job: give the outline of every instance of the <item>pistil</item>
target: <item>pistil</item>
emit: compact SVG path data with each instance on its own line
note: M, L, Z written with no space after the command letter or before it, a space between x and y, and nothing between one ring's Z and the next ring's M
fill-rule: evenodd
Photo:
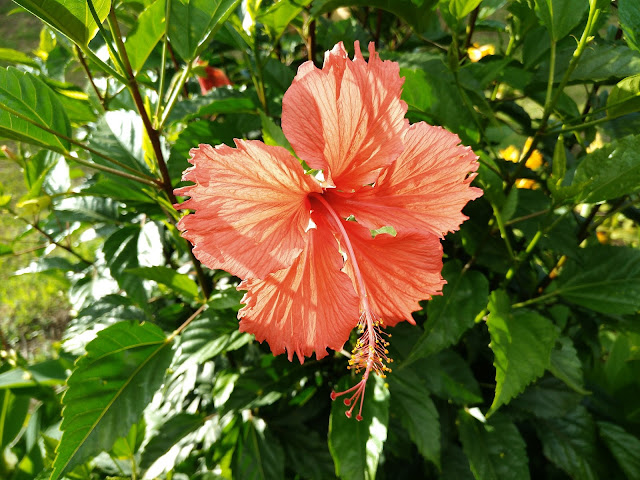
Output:
M392 370L386 364L393 362L388 357L388 342L382 338L384 325L382 319L373 312L370 305L364 280L355 255L352 244L342 222L342 220L321 194L312 193L313 198L317 199L326 209L341 234L347 253L348 259L352 264L360 302L360 318L358 324L360 336L356 343L349 361L349 368L357 373L364 371L362 378L356 385L343 392L331 392L331 399L335 400L339 397L352 394L343 400L345 405L351 407L345 413L347 417L351 418L355 406L359 401L359 409L356 417L357 421L362 421L362 411L366 384L372 370L383 378Z

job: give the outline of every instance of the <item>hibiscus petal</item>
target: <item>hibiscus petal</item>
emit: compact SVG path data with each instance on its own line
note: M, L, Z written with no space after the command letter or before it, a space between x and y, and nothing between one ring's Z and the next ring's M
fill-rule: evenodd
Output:
M338 244L331 230L322 218L314 216L317 227L307 231L307 243L303 251L290 267L271 274L263 280L247 279L240 284L238 290L248 290L241 302L247 304L239 311L240 330L254 334L258 341L267 340L274 355L287 352L290 361L296 353L302 364L305 356L311 356L314 351L318 359L327 355L326 347L339 351L348 339L351 331L358 323L359 315L358 298L347 275L341 271L344 261L338 250Z
M470 185L477 167L477 157L470 148L459 145L459 137L440 127L435 127L422 122L410 126L404 138L405 149L395 162L383 172L375 186L365 187L351 195L328 191L331 203L343 218L353 214L358 222L372 229L377 229L383 226L393 226L397 232L427 232L440 236L448 232L457 230L462 222L468 218L460 212L467 202L481 196L483 191Z
M399 233L396 237L386 234L379 234L373 239L369 230L355 222L345 220L343 224L351 242L359 269L367 291L368 300L374 314L380 316L385 326L393 326L404 319L414 324L411 313L421 309L418 301L430 299L434 295L441 294L442 286L446 283L441 276L442 264L442 247L438 238L432 234ZM355 289L356 282L353 264L347 259L344 270L353 280Z
M399 68L396 62L382 61L375 50L372 42L369 46L370 57L368 63L363 59L356 41L354 61L349 60L341 42L326 54L322 70L315 68L310 61L303 64L283 99L282 128L287 138L300 158L313 168L323 170L328 185L334 185L341 189L352 190L376 181L382 169L392 163L403 150L402 135L407 126L404 116L408 107L400 98L403 80L399 75Z
M194 246L194 255L211 269L222 269L242 278L263 278L270 273L290 266L305 246L305 229L309 226L310 213L308 193L321 191L321 187L312 177L305 175L297 160L284 148L266 145L261 142L236 140L237 149L222 144L214 148L209 145L203 145L191 151L191 167L183 174L183 180L196 183L176 190L175 194L192 197L175 208L196 210L194 214L187 215L180 220L178 227Z

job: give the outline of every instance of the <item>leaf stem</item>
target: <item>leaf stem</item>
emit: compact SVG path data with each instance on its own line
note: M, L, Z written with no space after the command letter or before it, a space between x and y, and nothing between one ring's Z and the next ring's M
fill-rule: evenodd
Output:
M173 340L176 336L181 334L195 318L196 318L204 311L207 306L207 303L204 303L184 322L170 335L167 338L167 343Z
M89 81L100 103L104 111L107 111L106 103L102 95L96 85L94 81L93 75L89 69L81 49L76 45L74 45L75 51L79 61L88 78Z
M94 163L85 161L81 159L71 156L69 152L54 148L50 146L46 148L61 154L70 159L79 163L82 163L95 169L101 170L118 175L157 187L159 186L156 180L135 169L104 154L76 140L37 122L1 103L0 104L0 109L4 110L13 115L35 126L40 129L83 149L90 153L100 157L122 168L135 173L137 175L131 175L124 172Z
M10 213L22 221L30 226L48 239L50 243L66 251L76 257L77 259L90 266L93 266L94 262L86 259L71 248L71 247L58 242L48 233L40 227L35 222L31 222L18 214L12 210L9 210Z

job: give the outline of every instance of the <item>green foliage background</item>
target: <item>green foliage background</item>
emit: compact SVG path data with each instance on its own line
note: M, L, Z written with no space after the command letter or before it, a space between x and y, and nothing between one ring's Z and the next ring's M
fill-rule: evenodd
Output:
M2 3L3 24L12 24L0 47L0 136L3 140L1 273L0 477L12 480L58 478L268 479L297 478L561 479L640 478L640 234L640 4L634 0L244 0L17 0L13 8ZM199 143L230 143L233 138L263 139L267 144L289 146L280 128L281 100L299 65L308 58L320 64L323 52L341 40L352 53L354 41L375 42L382 58L399 62L410 119L446 126L481 157L476 183L486 193L464 209L470 219L445 239L444 291L415 314L416 326L402 324L392 329L393 374L369 380L363 422L346 419L342 403L329 401L330 391L353 385L342 352L301 365L276 356L237 329L238 279L201 267L177 231L174 194L191 148ZM198 58L224 70L234 84L201 93L197 80L205 71ZM36 46L27 46L28 28L37 16Z

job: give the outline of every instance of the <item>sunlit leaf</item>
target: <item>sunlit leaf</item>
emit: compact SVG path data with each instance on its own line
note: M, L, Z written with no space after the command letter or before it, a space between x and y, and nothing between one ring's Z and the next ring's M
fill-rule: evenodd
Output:
M511 312L508 296L503 291L496 291L491 294L487 323L491 340L490 346L494 354L494 365L496 369L496 390L495 397L491 406L490 413L494 412L502 405L507 403L518 394L522 392L527 385L543 374L550 364L550 355L558 335L557 328L546 318L534 312L522 309Z
M79 45L87 45L97 32L98 28L86 1L68 0L13 0L18 4L38 17L46 23L55 28ZM105 20L111 7L111 0L93 0L93 5L98 16L101 21Z
M149 323L120 322L98 333L98 337L87 345L87 354L78 361L74 371L67 382L68 388L63 398L63 420L60 428L63 432L56 454L51 480L56 480L63 474L103 450L109 450L117 438L127 434L131 426L137 421L163 379L172 354L171 343L159 328Z

